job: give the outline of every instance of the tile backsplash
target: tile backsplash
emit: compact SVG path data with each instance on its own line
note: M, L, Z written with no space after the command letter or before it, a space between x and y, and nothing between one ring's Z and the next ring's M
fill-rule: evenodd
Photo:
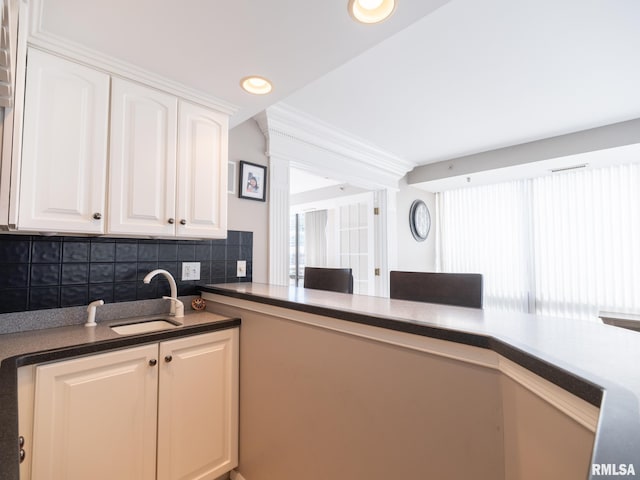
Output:
M179 295L198 295L196 285L205 283L250 282L252 277L253 232L229 231L226 240L162 240L98 237L29 236L5 234L0 235L0 313L85 305L91 301L101 299L108 303L156 298L169 294L169 286L165 278L157 275L148 286L141 281L149 271L159 268L167 270L175 277ZM200 262L200 281L181 281L182 262ZM235 277L237 260L247 260L247 276L242 278Z

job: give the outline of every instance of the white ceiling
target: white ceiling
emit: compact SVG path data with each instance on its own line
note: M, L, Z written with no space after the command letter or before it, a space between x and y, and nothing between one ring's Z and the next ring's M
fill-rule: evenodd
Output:
M640 117L640 0L399 0L395 15L380 25L359 25L347 15L346 0L180 0L43 0L43 30L187 85L239 107L231 119L232 127L280 101L418 165ZM274 80L275 92L263 98L246 94L238 87L241 76L259 74Z
M599 1L595 0L453 0L438 10L287 98L286 103L339 128L348 131L416 164L424 164L640 117L640 2L636 0Z
M238 107L230 122L232 127L247 119L424 16L450 0L402 0L402 6L391 19L375 28L355 23L347 13L347 0L40 0L43 7L41 28L49 34L58 36L206 93ZM249 75L262 75L273 81L274 93L264 97L247 94L239 86L240 79Z
M290 194L292 195L303 192L324 188L330 186L338 185L342 182L327 177L323 177L295 168L290 168L289 189Z

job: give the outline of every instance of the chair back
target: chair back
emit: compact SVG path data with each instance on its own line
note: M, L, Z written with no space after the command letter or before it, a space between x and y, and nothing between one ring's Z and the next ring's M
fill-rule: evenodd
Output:
M482 308L483 298L483 280L481 274L441 273L390 271L390 298L468 307Z
M304 274L304 288L332 291L353 294L353 277L351 268L331 268L305 267Z

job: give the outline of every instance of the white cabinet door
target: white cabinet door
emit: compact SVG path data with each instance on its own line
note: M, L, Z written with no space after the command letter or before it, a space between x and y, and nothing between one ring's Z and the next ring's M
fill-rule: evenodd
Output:
M110 172L110 188L108 233L119 234L135 234L151 236L175 236L177 97L131 82L116 78L112 82Z
M181 100L179 104L178 136L177 207L176 217L178 221L176 232L179 237L204 238L225 238L227 226L227 170L228 116L210 110Z
M21 182L17 229L22 230L79 233L104 233L104 226L108 122L109 114L109 76L105 74L33 49L28 52L28 60L25 101Z
M237 466L238 452L238 328L226 330L169 341L160 344L160 378L158 436L158 480L214 479Z
M32 480L151 480L155 478L158 372L158 365L152 366L153 360L157 360L158 346L154 344L38 366L36 370L36 390L35 394Z

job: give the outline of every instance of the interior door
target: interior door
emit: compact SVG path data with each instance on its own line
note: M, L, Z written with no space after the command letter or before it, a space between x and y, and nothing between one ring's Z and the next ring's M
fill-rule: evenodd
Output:
M339 241L339 265L343 268L352 268L354 280L354 294L375 295L374 266L375 257L374 250L374 237L373 230L374 220L373 193L368 193L353 198L350 202L340 205L338 209L338 220L337 225Z

